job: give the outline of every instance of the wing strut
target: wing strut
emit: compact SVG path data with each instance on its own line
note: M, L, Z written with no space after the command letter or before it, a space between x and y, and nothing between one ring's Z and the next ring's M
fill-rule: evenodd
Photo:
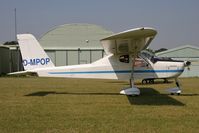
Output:
M137 50L137 46L136 44L134 48L135 50L134 54L129 56L131 61L131 59L133 59L131 64L132 68L131 73L130 84L130 88L127 88L120 91L120 94L129 95L137 96L140 95L140 90L136 87L134 85L134 68L137 55L138 51ZM137 41L136 42L137 44Z

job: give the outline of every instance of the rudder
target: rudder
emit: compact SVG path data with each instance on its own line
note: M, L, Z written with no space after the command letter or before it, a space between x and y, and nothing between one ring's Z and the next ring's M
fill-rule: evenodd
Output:
M54 67L54 65L50 58L48 56L45 52L43 48L41 47L39 43L36 39L32 34L18 34L17 37L21 53L22 57L23 65L25 70L30 70L38 68Z

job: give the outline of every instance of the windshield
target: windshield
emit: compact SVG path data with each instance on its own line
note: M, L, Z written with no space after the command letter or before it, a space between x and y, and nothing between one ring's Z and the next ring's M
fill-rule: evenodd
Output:
M146 50L142 51L141 50L140 57L141 57L146 60L147 59L151 61L153 63L155 63L159 61L169 61L180 62L182 61L178 61L171 59L173 58L165 57L158 57L152 53L148 51L144 51Z
M140 55L141 57L146 59L146 58L150 60L151 60L156 56L154 54L148 51L142 50L144 51L141 51Z

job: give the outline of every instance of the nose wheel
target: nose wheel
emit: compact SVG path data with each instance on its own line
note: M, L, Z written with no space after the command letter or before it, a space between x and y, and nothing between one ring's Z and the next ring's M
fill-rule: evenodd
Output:
M178 87L167 89L167 91L172 95L180 95L182 91L181 87L177 78L175 79L176 85Z

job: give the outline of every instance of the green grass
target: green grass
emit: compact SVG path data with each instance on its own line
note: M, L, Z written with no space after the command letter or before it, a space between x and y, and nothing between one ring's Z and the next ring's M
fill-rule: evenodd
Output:
M109 80L99 80L51 78L0 78L0 132L5 133L27 133L31 132L35 133L39 132L46 133L65 132L73 133L84 132L88 133L101 132L112 132L116 133L127 132L163 132L167 133L170 132L198 132L199 128L199 78L188 78L180 79L183 88L183 92L181 96L172 96L165 92L165 89L171 87L175 87L174 81L168 84L160 84L160 82L153 85L142 85L138 82L136 82L137 86L141 89L141 96L137 97L128 97L123 95L119 95L119 91L123 88L128 86L128 82Z

